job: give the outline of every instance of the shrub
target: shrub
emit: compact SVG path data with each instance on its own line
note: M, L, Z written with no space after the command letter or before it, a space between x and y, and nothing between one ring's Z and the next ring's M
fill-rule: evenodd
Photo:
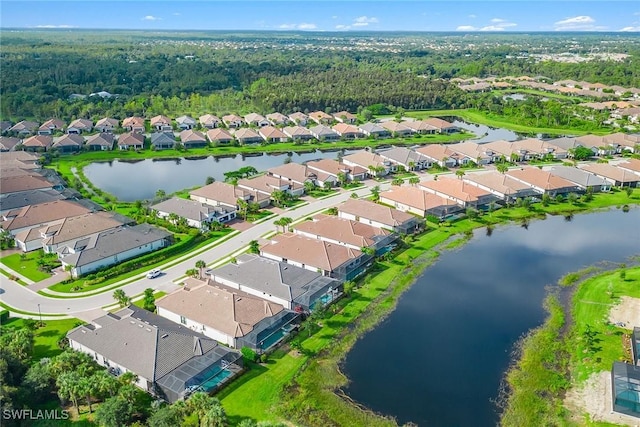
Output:
M248 347L242 347L241 352L245 361L255 362L256 361L258 356L256 352L252 349Z

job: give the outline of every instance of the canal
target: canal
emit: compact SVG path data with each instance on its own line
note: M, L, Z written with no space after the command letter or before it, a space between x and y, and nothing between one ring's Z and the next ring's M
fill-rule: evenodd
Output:
M477 229L472 240L460 249L442 254L436 264L427 269L401 298L396 309L385 321L359 340L347 356L341 369L351 382L344 391L356 401L377 412L395 417L400 425L410 421L422 426L495 426L500 419L495 403L502 378L510 363L510 355L518 339L529 330L540 325L546 316L542 306L547 286L554 286L564 274L604 260L622 262L632 255L640 253L640 209L634 208L626 213L619 209L603 212L575 215L569 220L559 216L530 222L527 230L519 225L499 227L489 234L483 229Z

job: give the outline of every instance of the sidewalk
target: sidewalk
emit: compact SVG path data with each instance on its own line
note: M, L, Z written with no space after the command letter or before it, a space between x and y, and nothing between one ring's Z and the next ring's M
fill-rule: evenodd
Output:
M6 264L0 264L0 269L6 271L12 275L17 277L28 285L31 285L35 283L33 280L29 279L5 265ZM3 275L0 275L0 278L4 279L9 280L8 278Z
M61 267L52 270L52 276L48 278L38 282L28 285L28 289L32 290L32 291L36 292L63 281L69 277L69 273L63 271Z

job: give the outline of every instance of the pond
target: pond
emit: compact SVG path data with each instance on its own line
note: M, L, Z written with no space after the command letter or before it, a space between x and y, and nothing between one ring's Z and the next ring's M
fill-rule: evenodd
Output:
M346 358L341 370L351 381L344 391L356 401L377 412L395 417L400 425L410 421L422 426L490 426L498 424L499 416L495 403L502 378L510 362L510 355L514 345L523 334L542 323L546 315L541 305L548 285L553 286L565 274L602 261L624 262L629 256L640 253L640 208L626 213L616 209L604 212L576 215L569 221L560 216L531 222L527 230L516 224L497 228L488 236L485 229L478 229L469 243L458 250L443 253L435 264L426 270L401 298L395 311L380 325L360 339Z
M140 160L135 162L118 160L93 163L84 168L84 174L95 186L123 201L147 200L153 198L157 190L162 189L168 194L188 188L205 185L207 177L212 177L217 181L224 181L224 172L233 171L245 166L252 166L261 171L283 164L287 158L289 154L261 154L257 156L248 156L236 155L232 157L210 157L196 159L180 158L165 159L161 158ZM337 158L339 151L329 152L315 151L310 153L291 153L291 161L298 163L321 158ZM342 154L348 154L354 151L345 150Z
M485 125L469 123L459 120L453 120L452 123L456 126L471 132L479 137L470 140L477 143L484 143L499 140L513 141L524 138L515 132L504 128L493 128Z

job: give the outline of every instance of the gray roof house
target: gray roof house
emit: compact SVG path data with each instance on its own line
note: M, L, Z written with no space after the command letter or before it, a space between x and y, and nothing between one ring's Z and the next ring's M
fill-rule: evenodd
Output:
M58 251L63 267L71 266L71 275L75 278L94 271L122 262L126 260L171 245L172 234L158 228L145 224L141 224L130 227L126 226L95 234L81 241L76 242L73 247L66 246Z
M211 221L222 223L230 221L236 217L236 209L224 206L211 206L194 200L190 200L176 197L174 197L151 206L151 209L157 210L157 215L162 218L171 218L172 214L186 219L189 226L197 228L206 228Z
M38 134L43 135L51 135L57 131L64 131L65 123L59 119L54 118L49 120L48 120L40 126L38 130Z
M578 185L583 190L590 188L595 192L605 191L609 191L612 185L606 180L591 173L575 167L563 166L554 166L548 171L553 175L561 177Z
M156 150L165 149L170 149L174 147L175 143L175 135L171 132L157 132L151 134L151 144L152 148Z
M230 263L215 269L208 270L207 274L216 282L261 298L281 304L285 309L311 311L316 304L327 305L341 294L342 283L337 280L312 271L282 262L261 257L254 254L246 254L238 257L237 263Z
M71 134L75 133L76 134L80 134L84 132L90 132L93 128L93 124L92 120L86 119L76 119L70 123L66 131Z
M0 136L0 151L4 152L5 151L10 151L14 150L17 145L21 143L21 140L17 138L13 137L4 136Z
M358 126L363 133L368 136L372 136L378 138L387 138L391 136L391 132L390 131L375 123L368 122Z
M196 120L193 118L189 116L184 115L175 119L179 129L186 130L194 128L196 125Z
M35 133L39 127L39 123L24 120L17 123L8 129L9 132L13 132L22 135L27 135Z
M61 200L65 198L64 194L52 189L46 189L44 190L30 190L22 192L2 195L0 206L0 214L16 209L19 209L26 206L50 202L57 200Z
M430 159L423 155L413 150L403 147L395 147L387 150L379 151L377 154L384 159L389 161L392 163L405 168L405 170L419 170L432 167L432 163Z
M286 135L295 141L306 141L315 138L309 129L301 126L289 126L282 129L285 135Z
M118 137L117 145L120 150L127 150L131 148L136 150L144 148L145 137L142 133L134 132L133 131L122 134Z
M74 350L86 353L100 365L108 369L110 373L117 375L127 372L133 372L138 378L135 385L147 392L170 403L185 398L193 391L200 390L210 392L237 375L242 370L242 357L240 353L219 345L216 341L186 327L132 305L115 313L110 313L95 320L90 324L77 327L67 333L70 347ZM218 380L219 376L226 380Z
M107 151L113 149L114 141L114 135L111 133L104 132L87 137L86 144L87 148L92 151Z
M80 151L83 147L84 143L84 139L81 135L75 134L66 134L59 138L53 143L52 148L57 149L62 152L76 152Z
M106 117L101 119L96 122L95 129L101 132L113 133L113 132L119 125L119 121L116 119Z
M340 135L332 129L324 125L320 124L309 129L315 138L321 141L334 141L340 139Z
M180 132L179 136L181 141L185 148L199 148L206 147L208 144L205 135L199 131L195 131L191 129L187 129Z

